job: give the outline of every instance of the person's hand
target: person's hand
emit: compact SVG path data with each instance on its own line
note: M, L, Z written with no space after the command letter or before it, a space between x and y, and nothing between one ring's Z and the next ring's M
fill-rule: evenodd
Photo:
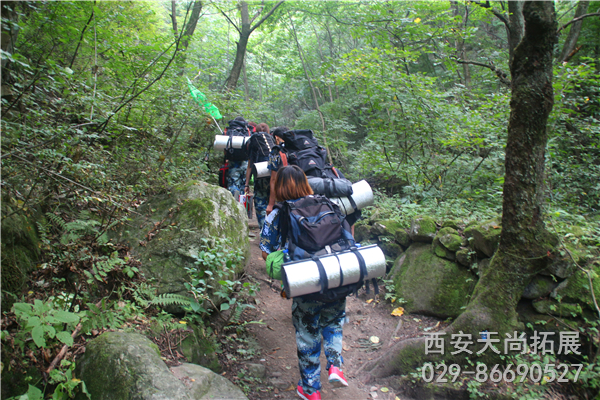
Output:
M250 192L249 186L247 185L246 185L244 190L245 194L249 194Z
M266 215L269 215L273 210L273 205L268 205L266 211Z

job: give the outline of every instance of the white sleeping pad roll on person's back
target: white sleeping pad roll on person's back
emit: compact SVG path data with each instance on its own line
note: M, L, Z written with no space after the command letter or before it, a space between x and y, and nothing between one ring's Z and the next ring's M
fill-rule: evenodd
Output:
M215 135L215 140L213 146L215 150L225 150L230 137L229 135ZM250 137L238 136L232 136L231 147L235 149L241 149L245 143L247 143Z
M271 173L271 171L267 168L268 166L268 161L263 161L265 162L254 163L253 166L253 171L255 175L256 178L259 178L270 177Z
M311 259L307 259L284 264L282 268L282 280L286 294L291 298L321 291L321 284L319 268L316 262ZM343 286L355 283L360 280L360 265L357 257L352 250L348 250L319 257L326 273L328 288L340 287L342 273L343 275ZM364 281L383 276L386 272L386 262L384 252L376 245L371 245L356 249L364 259L367 273L363 278Z
M351 197L354 202L355 206L353 205L351 200L348 197L334 198L329 199L338 205L341 211L345 215L350 215L358 209L359 210L374 204L374 198L372 190L369 184L364 180L357 182L352 185L353 193Z

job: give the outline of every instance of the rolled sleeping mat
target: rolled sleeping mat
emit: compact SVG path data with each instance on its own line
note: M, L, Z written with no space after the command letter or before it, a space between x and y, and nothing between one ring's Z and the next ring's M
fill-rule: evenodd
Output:
M254 172L256 178L260 178L269 177L271 176L271 171L267 168L268 166L268 161L263 161L265 162L254 163L253 166L253 174Z
M328 198L335 197L342 197L349 196L353 194L353 189L352 184L349 180L345 179L322 178L318 177L311 177L307 177L309 184L313 190L314 194L319 194L327 196Z
M282 280L285 291L289 298L320 292L321 288L320 274L317 263L311 259L307 259L284 264L282 268ZM340 270L343 274L343 286L358 282L360 278L360 266L357 256L350 250L319 257L327 276L328 288L335 288L340 286L341 279ZM386 262L384 252L376 245L362 247L357 250L362 256L365 261L367 273L363 280L381 277L386 274Z
M356 211L372 205L374 204L374 198L372 190L369 184L364 180L357 182L352 185L353 194L349 197L344 197L330 198L331 201L337 204L344 215L349 215Z
M229 135L215 135L215 140L213 146L215 150L225 150L230 137ZM232 136L231 138L232 140L231 147L235 149L241 149L245 143L249 142L249 137L239 136Z

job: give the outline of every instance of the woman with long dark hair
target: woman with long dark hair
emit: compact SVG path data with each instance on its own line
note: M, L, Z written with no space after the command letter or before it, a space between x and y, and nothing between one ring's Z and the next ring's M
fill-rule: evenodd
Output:
M319 360L322 344L327 358L327 368L329 372L329 383L333 386L338 387L349 386L341 369L343 361L342 354L342 326L345 319L345 298L328 302L312 300L302 296L293 298L292 309L292 318L296 333L297 352L301 378L298 384L297 392L300 397L306 400L321 400L320 389L321 389L320 374L321 369ZM307 196L312 196L313 192L302 169L294 165L281 167L277 173L274 186L274 194L277 201L296 201ZM260 248L264 259L270 253L279 249L287 248L288 243L281 243L281 221L280 209L276 207L266 218L261 234Z

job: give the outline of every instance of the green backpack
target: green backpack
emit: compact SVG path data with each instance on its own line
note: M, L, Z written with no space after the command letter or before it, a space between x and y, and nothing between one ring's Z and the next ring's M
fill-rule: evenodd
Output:
M282 250L278 250L269 254L266 259L266 271L269 276L274 279L280 280L282 279L281 274L281 269L284 262L284 255Z

